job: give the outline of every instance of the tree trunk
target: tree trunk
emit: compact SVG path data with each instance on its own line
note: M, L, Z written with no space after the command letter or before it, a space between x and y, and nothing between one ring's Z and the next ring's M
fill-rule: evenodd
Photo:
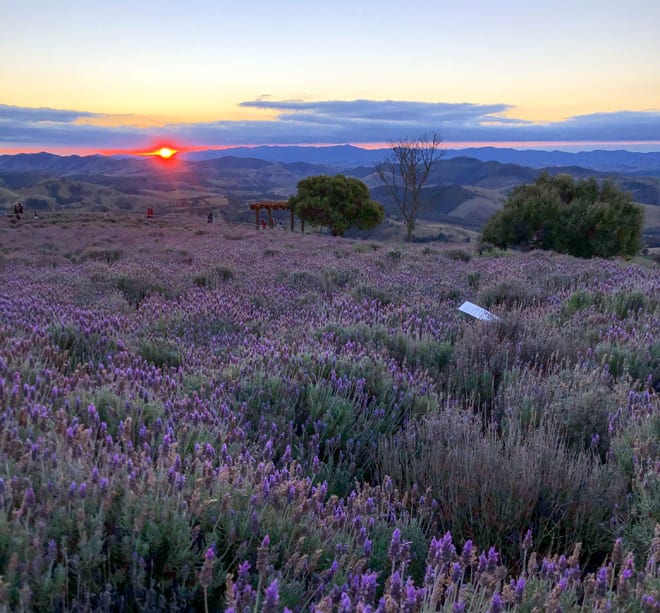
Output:
M412 237L415 226L415 220L413 219L408 219L406 222L406 242L410 242L412 241Z

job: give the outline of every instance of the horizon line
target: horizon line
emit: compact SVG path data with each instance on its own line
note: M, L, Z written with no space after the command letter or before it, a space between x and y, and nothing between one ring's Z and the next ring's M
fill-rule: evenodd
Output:
M564 150L564 152L579 152L601 150L618 150L612 148L638 153L649 153L660 152L660 140L635 140L617 141L613 140L595 141L567 141L561 140L537 141L441 141L440 149L456 150L474 148L514 149L523 150ZM262 147L289 147L324 148L350 146L366 150L390 149L392 142L355 142L353 143L271 143L249 144L180 146L173 144L181 153L200 151L218 151L241 148L252 149ZM73 147L51 147L47 148L37 147L0 147L0 155L10 155L48 153L64 157L76 155L83 156L100 155L104 156L123 155L144 155L144 150L135 148L129 149L113 149ZM575 149L580 147L597 147L590 149ZM548 149L553 146L557 149ZM634 146L635 150L629 148Z

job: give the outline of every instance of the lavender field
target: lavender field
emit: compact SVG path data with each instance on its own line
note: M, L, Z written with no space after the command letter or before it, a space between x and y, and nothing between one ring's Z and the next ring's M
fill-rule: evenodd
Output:
M471 243L455 246L379 243L190 221L174 223L72 217L0 227L0 608L9 611L294 611L341 612L660 611L660 271L619 261L583 260L543 252L475 254ZM499 321L479 323L456 310L467 299L496 312Z

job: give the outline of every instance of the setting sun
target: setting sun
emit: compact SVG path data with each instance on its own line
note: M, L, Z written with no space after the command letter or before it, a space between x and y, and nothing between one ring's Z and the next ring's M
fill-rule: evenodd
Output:
M168 147L163 147L158 150L154 153L164 159L169 159L173 157L177 152L177 150L172 149Z
M152 149L132 152L135 154L149 157L160 162L166 162L169 164L173 164L177 159L178 155L183 149L175 147L171 145L164 145L158 144Z
M135 152L139 155L143 156L147 156L159 159L165 161L172 161L175 156L182 150L166 145L158 145L153 149L145 150L147 151Z

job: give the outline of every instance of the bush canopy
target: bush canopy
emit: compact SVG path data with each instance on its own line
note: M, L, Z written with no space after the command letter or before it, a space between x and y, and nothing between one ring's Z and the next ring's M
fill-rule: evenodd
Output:
M373 228L384 220L384 209L382 205L370 199L369 191L366 185L358 179L339 174L334 176L324 175L309 177L298 182L297 187L297 194L289 199L289 204L300 219L316 225L328 227L333 236L340 236L352 226L362 230Z
M641 234L643 223L643 209L633 202L630 194L620 190L610 181L605 181L600 184L593 178L577 181L567 175L549 176L543 172L534 183L517 187L499 212L489 219L482 233L482 242L491 243L499 247L522 246L553 250L584 258L596 257L631 256L636 254L641 246Z

